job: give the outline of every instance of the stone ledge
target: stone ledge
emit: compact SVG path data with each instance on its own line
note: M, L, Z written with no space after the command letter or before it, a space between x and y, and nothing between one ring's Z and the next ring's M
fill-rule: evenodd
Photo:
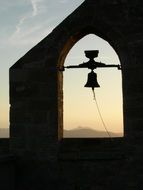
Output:
M0 164L6 163L9 162L7 163L15 161L16 159L13 155L9 154L4 155L0 156Z
M111 138L113 139L105 138L66 138L61 140L60 148L58 158L63 161L65 160L70 161L83 161L106 160L119 160L126 159L127 156L126 155L124 151L124 146L125 138Z
M60 153L59 156L59 160L62 161L110 161L119 160L123 160L127 159L127 155L126 157L125 153L121 152L63 152L65 153Z

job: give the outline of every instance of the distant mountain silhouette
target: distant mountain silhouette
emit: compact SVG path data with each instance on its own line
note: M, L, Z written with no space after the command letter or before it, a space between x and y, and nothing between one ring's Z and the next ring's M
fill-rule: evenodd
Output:
M71 130L64 130L64 137L69 138L75 138L73 137L81 138L88 137L86 138L91 138L98 137L96 138L108 137L108 133L107 135L106 131L101 131L95 130L91 128L87 127L79 127L75 128ZM0 138L9 138L9 129L7 128L0 128ZM109 132L111 137L122 137L122 133L117 133Z
M83 137L90 138L96 138L94 137L100 138L105 137L109 137L106 131L101 131L95 130L91 128L87 127L79 127L75 128L71 130L64 130L64 137L69 138L75 138L73 137L80 138L85 138ZM122 137L122 133L117 133L109 132L110 136L113 137Z
M9 138L9 129L7 128L0 128L0 138Z

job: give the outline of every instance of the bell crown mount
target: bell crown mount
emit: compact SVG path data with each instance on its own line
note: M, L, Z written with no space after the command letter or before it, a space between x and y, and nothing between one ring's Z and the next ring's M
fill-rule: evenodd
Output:
M119 69L120 71L121 69L121 65L110 64L108 65L104 63L95 61L94 58L98 57L99 50L86 50L85 52L85 56L90 59L89 60L89 61L81 63L83 64L75 65L65 66L60 70L64 71L65 69L66 67L66 69L75 68L87 68L93 70L97 68L113 67L115 67Z

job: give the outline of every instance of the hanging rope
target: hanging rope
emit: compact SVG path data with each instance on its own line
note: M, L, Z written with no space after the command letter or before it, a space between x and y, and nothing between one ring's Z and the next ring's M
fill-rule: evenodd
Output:
M101 113L99 108L98 104L95 93L94 88L92 88L93 94L94 99L96 104L99 115L104 128L108 136L111 138L111 136L106 126Z

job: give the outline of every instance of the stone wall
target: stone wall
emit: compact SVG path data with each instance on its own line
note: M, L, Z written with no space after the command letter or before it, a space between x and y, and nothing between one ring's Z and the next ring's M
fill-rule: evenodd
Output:
M58 189L73 190L80 189L84 190L125 189L142 189L143 171L142 163L143 159L143 102L143 66L142 64L143 58L142 54L143 50L143 2L139 0L134 1L130 0L85 0L85 2L70 15L44 39L13 65L10 69L10 132L11 136L10 141L10 151L16 158L15 171L16 184L15 186L17 190L34 189L34 190L45 189ZM86 35L91 33L97 35L109 42L119 56L122 68L123 98L124 124L125 138L105 139L63 139L63 74L60 70L63 66L66 57L73 45Z
M12 190L16 189L14 188L15 184L14 186L15 180L15 168L14 159L13 155L10 155L9 152L9 139L7 138L1 138L0 141L0 189L5 190Z

